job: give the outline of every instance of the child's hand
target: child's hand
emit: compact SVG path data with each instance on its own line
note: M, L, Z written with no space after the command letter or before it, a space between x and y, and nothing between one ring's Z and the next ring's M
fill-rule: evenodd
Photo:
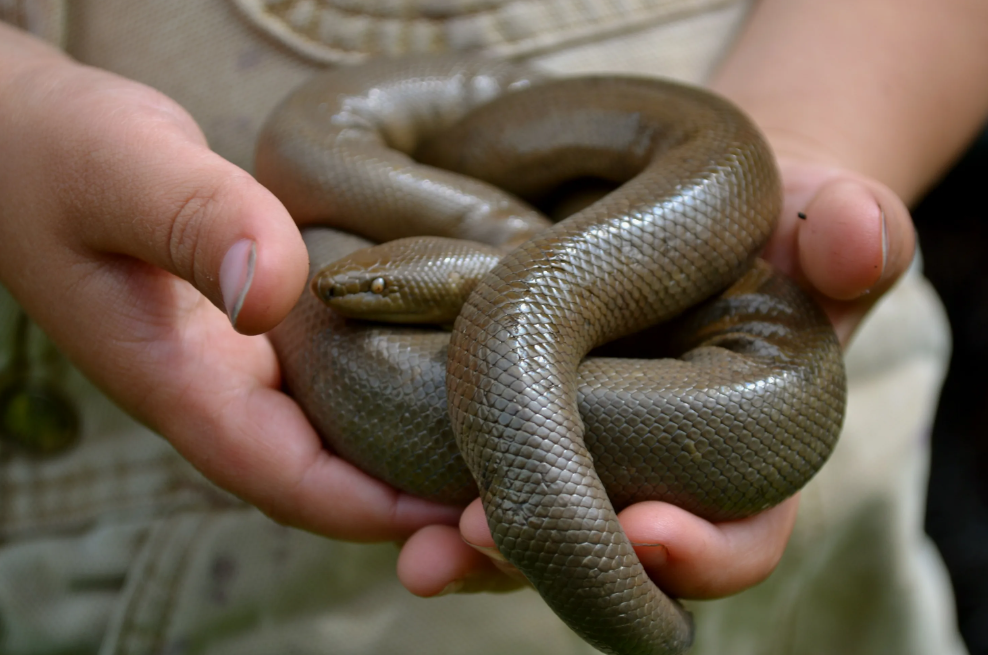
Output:
M401 539L420 527L437 522L454 522L460 513L399 494L328 453L294 401L281 392L279 366L267 338L255 335L273 327L291 310L305 283L308 259L298 231L283 206L248 174L210 151L195 121L173 101L148 87L75 63L24 34L0 24L0 223L0 280L70 359L124 409L160 433L210 479L283 522L323 534L354 540Z
M914 252L914 233L909 214L902 202L886 186L838 168L786 157L781 163L785 192L784 212L778 228L764 256L813 291L826 310L845 346L866 312L908 267ZM666 503L654 502L635 504L620 513L621 522L633 544L651 544L636 549L650 576L668 593L681 598L714 598L736 593L765 579L779 562L795 521L798 496L770 510L743 520L713 524ZM522 576L498 556L479 500L464 511L459 528L432 525L413 536L404 547L399 564L399 576L411 592L428 597L446 591L503 590L524 584Z

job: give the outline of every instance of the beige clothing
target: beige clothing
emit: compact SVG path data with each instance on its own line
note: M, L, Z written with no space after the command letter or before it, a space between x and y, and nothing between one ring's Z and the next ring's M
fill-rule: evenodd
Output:
M345 545L279 526L207 483L162 440L126 417L73 370L64 384L81 409L84 435L78 449L45 462L18 457L0 459L0 653L80 652L113 655L154 653L453 654L578 654L594 652L559 622L533 592L417 599L396 583L394 545ZM176 99L197 118L214 150L248 170L259 125L278 99L320 66L345 64L368 52L411 52L471 47L527 59L554 72L630 71L701 82L723 54L745 15L747 3L709 0L192 0L182 3L156 0L0 0L0 15L59 43L80 60L149 84ZM797 527L781 565L766 583L726 600L690 604L698 625L696 655L961 654L945 572L922 528L928 432L949 352L948 330L939 300L915 270L877 307L848 354L850 397L845 431L832 460L805 491ZM15 304L0 288L0 371L9 364ZM35 357L43 357L44 337L32 334Z

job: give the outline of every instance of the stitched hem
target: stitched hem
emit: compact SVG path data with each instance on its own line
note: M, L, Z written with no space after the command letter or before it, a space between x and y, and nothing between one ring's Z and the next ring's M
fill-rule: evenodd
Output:
M323 63L353 63L371 56L393 56L471 50L507 57L531 56L593 39L617 35L732 4L738 0L619 0L594 6L578 0L488 0L484 2L461 0L459 9L446 9L439 14L426 2L400 4L401 10L383 11L385 5L357 11L349 0L231 0L234 6L258 29L307 59Z

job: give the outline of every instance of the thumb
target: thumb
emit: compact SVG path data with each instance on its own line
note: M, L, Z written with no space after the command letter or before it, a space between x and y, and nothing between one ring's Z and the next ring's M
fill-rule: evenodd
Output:
M784 208L776 231L763 256L811 290L830 317L842 342L846 346L857 326L868 311L908 268L914 256L915 235L908 209L893 191L879 182L846 169L799 160L780 158L785 190Z
M246 172L209 150L198 126L180 106L151 88L93 69L73 65L57 88L66 102L32 102L31 88L19 95L24 136L9 135L15 152L20 144L25 155L20 166L32 169L21 179L48 180L47 187L18 195L33 198L34 208L24 207L23 216L46 214L60 219L46 222L58 241L71 245L83 257L102 259L108 254L134 257L187 280L215 305L225 311L239 331L253 335L273 327L290 310L304 286L307 273L307 254L295 224L281 203ZM28 138L43 126L44 138Z
M220 309L224 310L238 331L252 335L270 329L288 313L304 286L308 268L307 255L296 226L280 202L251 176L195 142L169 135L154 137L159 140L151 155L129 160L126 176L113 167L125 165L124 160L110 160L82 172L82 186L90 189L90 201L110 211L83 211L97 218L86 225L76 224L78 241L99 252L127 255L157 266L188 281Z

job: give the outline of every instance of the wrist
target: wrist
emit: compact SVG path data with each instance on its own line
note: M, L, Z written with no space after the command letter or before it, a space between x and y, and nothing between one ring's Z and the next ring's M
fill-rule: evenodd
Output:
M711 87L743 108L766 133L777 155L829 163L885 184L907 202L914 202L939 178L980 129L988 109L988 86L979 82L988 72L988 4L975 0L944 0L940 3L894 2L887 0L759 0L735 46L713 76Z
M893 174L888 163L896 158L893 149L872 144L865 134L857 134L847 127L848 120L837 110L829 111L823 101L797 88L791 92L798 100L780 97L776 89L767 87L756 79L718 79L711 81L712 90L728 98L742 109L760 129L782 168L791 163L826 170L842 171L876 179L886 183ZM875 156L876 149L881 151L879 156Z

